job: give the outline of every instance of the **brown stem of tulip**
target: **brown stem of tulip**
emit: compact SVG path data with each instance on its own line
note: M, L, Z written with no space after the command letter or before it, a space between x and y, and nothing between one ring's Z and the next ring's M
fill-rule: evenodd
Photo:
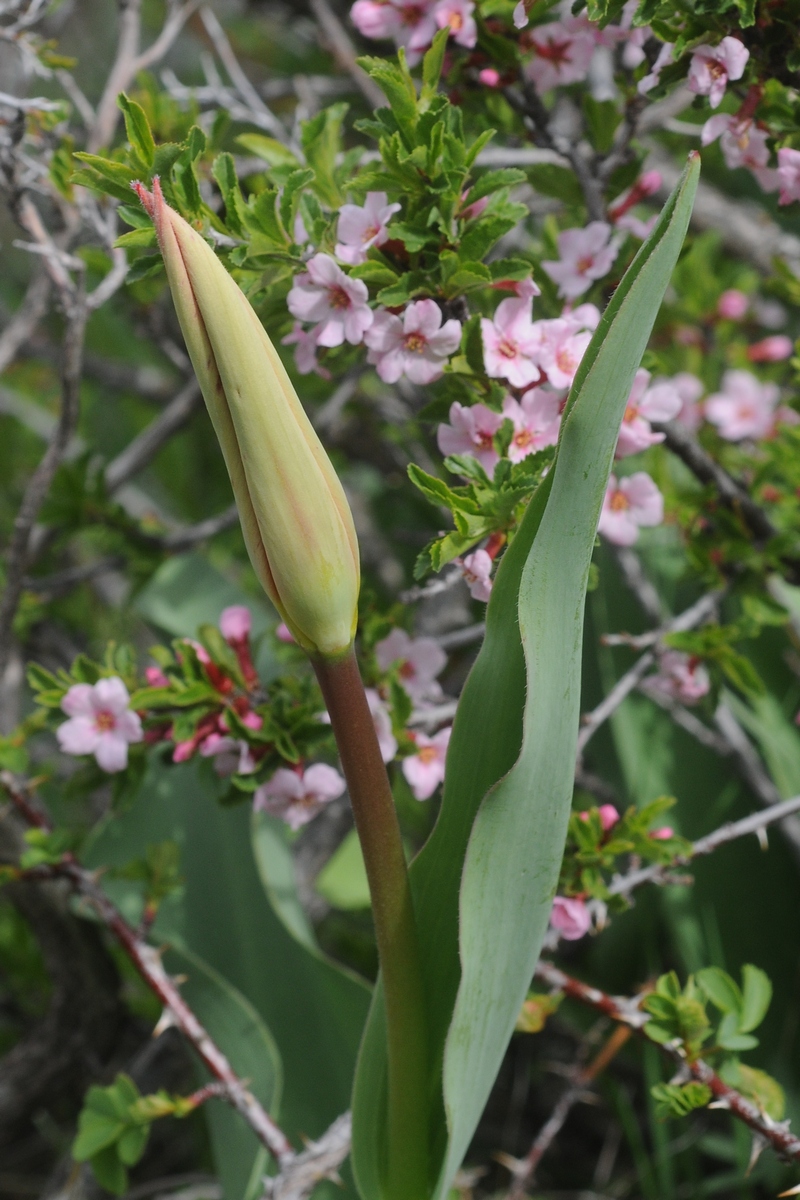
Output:
M346 780L368 877L385 1001L388 1050L388 1147L386 1185L386 1200L426 1200L428 1193L428 1092L426 1020L416 926L408 874L393 797L355 655L351 649L343 659L313 661L332 724Z

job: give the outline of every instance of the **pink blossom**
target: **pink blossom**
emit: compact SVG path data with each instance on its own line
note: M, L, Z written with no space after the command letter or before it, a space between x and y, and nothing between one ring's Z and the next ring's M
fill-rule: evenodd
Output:
M278 624L275 630L275 635L278 640L286 644L296 644L296 640L286 624L282 622Z
M695 432L702 422L702 409L698 402L705 389L701 380L689 372L680 372L667 382L675 389L681 401L681 407L676 419L688 429Z
M489 202L489 196L484 196L470 204L460 210L460 217L464 220L471 220L475 219L483 213L487 207ZM462 202L468 198L469 188L461 196Z
M739 321L745 316L750 303L747 295L738 289L727 289L720 297L717 304L717 313L721 318L730 320Z
M389 237L387 226L392 215L400 210L401 205L397 203L389 204L387 194L383 192L368 192L363 207L351 203L340 206L337 228L338 241L335 247L336 258L351 265L362 263L367 260L367 251L370 247L382 245Z
M293 234L294 242L298 245L303 245L309 241L309 236L304 223L302 215L298 212L294 218Z
M534 54L526 69L526 73L541 94L556 87L584 80L587 75L595 47L595 40L591 32L581 25L571 30L561 21L535 27L530 35Z
M640 367L636 373L620 431L616 452L618 459L640 452L664 440L665 434L652 432L650 421L667 421L677 416L682 406L682 399L670 380L660 380L649 388L650 373Z
M394 383L404 375L417 385L425 385L441 377L447 360L459 347L461 338L461 323L451 318L442 325L442 312L434 300L425 299L409 304L405 309L402 318L383 310L376 313L372 326L365 335L365 342L369 348L368 361L377 366L378 375L387 383Z
M305 330L299 322L295 321L292 331L281 339L283 345L295 345L294 356L296 369L300 375L315 373L326 380L331 378L330 371L320 365L317 359L318 342L316 334L318 330L310 331Z
M483 68L478 75L479 82L488 87L492 88L496 88L500 85L501 77L499 72L494 68Z
M445 727L431 738L419 733L413 735L417 748L417 753L404 759L402 763L402 770L415 798L420 801L427 800L444 780L447 749L451 733L451 727Z
M670 826L665 826L651 832L649 836L655 840L670 840L674 835L674 830Z
M639 81L637 88L639 94L645 95L660 83L660 75L663 69L673 61L674 47L671 43L663 43L650 72Z
M537 322L536 328L541 340L538 355L538 361L550 384L556 388L569 388L582 358L591 340L592 335L590 331L577 332L574 320L567 317Z
M776 419L776 408L779 398L779 388L773 383L762 384L751 372L740 370L730 370L725 372L722 381L722 390L708 397L704 405L706 418L716 426L722 438L732 441L738 441L744 438L765 438L773 431Z
M778 165L777 172L780 188L779 204L784 205L800 199L800 151L787 147L782 147L777 151Z
M514 387L521 388L529 386L540 378L540 372L535 360L540 339L531 317L530 299L526 297L514 297L502 301L498 306L493 319L481 318L481 324L485 369L490 378L504 378Z
M399 665L399 676L401 684L415 703L438 699L442 694L442 689L436 679L446 665L447 657L436 641L429 637L411 638L403 629L395 628L388 636L377 643L374 649L379 669L384 672L394 665Z
M420 58L422 53L430 44L438 28L432 14L432 4L427 0L408 2L401 0L390 0L384 3L379 0L357 0L350 12L350 16L357 29L366 37L374 39L392 38L397 46L405 46L409 65L413 66Z
M477 40L477 26L473 15L475 6L470 0L439 0L433 11L434 18L440 30L449 27L450 33L456 43L467 48L475 47Z
M93 754L100 769L108 773L115 773L126 769L128 761L128 745L144 740L140 716L129 708L130 698L127 689L119 677L99 679L94 685L83 683L72 685L61 700L61 709L70 718L55 730L61 751L70 755Z
M491 576L494 561L485 549L479 549L464 557L461 563L462 571L469 587L471 598L483 602L488 602L490 597L493 584Z
M236 773L245 775L254 773L258 765L247 742L215 731L202 740L198 748L201 756L215 758L215 769L219 775L224 777Z
M606 832L612 828L619 820L619 814L616 808L610 804L603 804L597 811L601 823L602 829ZM590 815L588 811L584 811L579 814L583 820L588 820Z
M350 17L356 27L363 36L371 39L380 40L397 36L402 27L403 21L400 9L397 5L383 0L356 0L350 11Z
M515 463L520 462L532 453L557 442L559 433L561 397L556 393L540 388L535 388L525 393L519 402L507 395L503 403L503 415L513 423L514 431L508 451L508 458Z
M145 670L145 678L149 686L161 688L170 686L170 681L159 666L148 666Z
M254 794L253 805L255 811L263 811L282 818L292 830L297 830L310 821L329 803L343 794L346 786L345 781L335 769L326 764L319 763L311 766L301 774L291 769L279 768L269 780L258 788Z
M695 704L710 691L710 682L708 673L698 658L676 650L667 650L660 657L657 673L645 679L647 690L653 691L684 704Z
M246 606L235 605L224 608L219 619L219 628L224 638L231 642L237 642L249 638L252 620L250 611Z
M710 118L703 127L700 141L704 147L719 138L724 159L729 169L744 167L751 171L764 191L775 191L780 184L777 171L766 166L769 161L768 134L757 127L751 119L741 119L734 115L722 114Z
M377 690L373 688L366 688L365 692L375 728L379 746L384 763L388 763L394 759L397 753L398 743L393 733L390 712Z
M522 29L528 24L529 18L528 12L524 0L519 0L513 11L513 20L514 26L518 29Z
M297 276L287 298L287 305L292 315L305 322L319 322L314 333L317 345L332 347L342 344L345 340L354 345L359 344L373 321L373 314L367 303L369 290L362 280L350 279L328 254L318 253L307 263L308 271Z
M579 940L588 932L591 926L591 918L589 910L584 901L578 898L569 898L561 896L555 896L550 916L550 925L566 940Z
M663 497L657 486L646 472L638 472L619 481L612 475L606 492L598 525L599 532L613 544L627 546L634 544L639 537L639 526L658 526L663 520Z
M794 344L791 338L785 335L773 335L751 345L747 349L747 358L753 363L783 361L791 356L794 351Z
M440 424L437 433L437 442L442 455L469 454L475 457L491 476L500 457L493 445L493 438L502 424L503 417L481 404L466 407L455 401L449 409L450 424Z
M632 213L626 213L617 220L616 225L617 230L622 230L631 234L638 239L642 241L646 240L652 231L658 219L658 214L654 214L650 217L646 219L641 219L637 217Z
M724 95L728 81L735 81L742 77L750 54L749 50L736 37L726 36L717 46L701 45L693 53L689 69L688 82L688 89L698 95L708 95L710 105L713 109L718 107Z
M616 259L619 247L617 241L611 238L612 227L604 221L593 221L583 229L568 229L558 235L558 245L560 257L558 261L546 261L541 264L552 280L559 284L559 294L571 299L580 295L588 289L594 281L606 275Z
M619 814L614 806L610 804L603 804L598 810L598 812L603 830L607 832L619 821Z

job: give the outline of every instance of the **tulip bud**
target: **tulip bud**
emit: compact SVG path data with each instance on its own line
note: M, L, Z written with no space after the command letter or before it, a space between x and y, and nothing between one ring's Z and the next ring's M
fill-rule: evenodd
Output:
M230 476L249 556L262 586L300 645L309 652L331 657L349 648L355 633L359 587L359 553L352 516L340 482L296 394L280 358L247 299L201 236L165 202L157 177L151 194L140 184L133 185L143 205L153 218L178 318Z

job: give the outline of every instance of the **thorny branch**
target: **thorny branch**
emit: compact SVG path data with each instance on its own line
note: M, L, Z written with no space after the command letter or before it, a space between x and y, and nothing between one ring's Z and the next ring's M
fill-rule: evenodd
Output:
M242 1116L282 1166L293 1159L294 1151L287 1138L236 1074L225 1056L217 1046L183 998L176 983L165 970L161 960L161 953L145 942L125 920L100 887L94 875L85 869L70 855L65 855L52 871L69 882L75 893L85 899L122 948L147 985L164 1005L168 1023L176 1026L192 1045L211 1074L225 1086L225 1098ZM13 805L28 824L39 829L50 829L49 819L33 800L28 790L19 786L8 772L1 772L0 781Z
M28 483L14 524L6 561L6 584L0 605L0 679L4 673L9 660L12 642L12 626L24 585L25 574L28 566L31 533L39 512L77 424L79 413L79 395L84 337L88 313L81 279L73 294L64 300L69 307L63 343L61 405L58 421L46 452Z
M660 1044L658 1048L677 1065L681 1073L707 1085L714 1096L718 1107L725 1107L768 1144L784 1160L800 1163L800 1140L789 1130L788 1122L777 1122L762 1112L739 1092L726 1084L703 1059L688 1060L681 1050L669 1044ZM640 1034L649 1017L639 1007L643 996L631 998L613 996L568 975L547 960L540 960L535 971L535 977L552 988L588 1006Z
M611 691L597 707L582 718L582 727L579 733L577 748L579 759L588 742L601 725L611 716L625 699L639 684L656 659L655 650L647 650L618 682ZM681 614L666 623L652 635L654 645L665 635L672 632L684 632L697 627L712 615L721 600L722 594L719 590L705 595Z

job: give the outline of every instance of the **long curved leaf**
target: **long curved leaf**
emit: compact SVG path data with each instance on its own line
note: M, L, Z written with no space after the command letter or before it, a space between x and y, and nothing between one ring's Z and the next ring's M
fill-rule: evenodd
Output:
M433 1136L434 1160L442 1164L433 1194L441 1198L461 1162L496 1075L539 953L558 874L571 798L579 712L581 643L586 582L599 513L630 388L685 236L700 168L695 156L612 299L580 367L564 422L555 466L531 502L516 538L502 562L488 610L486 639L463 692L450 744L443 807L433 835L411 868L428 1000L432 1059L431 1092L436 1095L443 1070L446 1124L440 1100ZM354 1101L354 1168L363 1200L379 1197L379 1156L383 1138L381 1097L385 1068L381 991L377 989L359 1060Z

